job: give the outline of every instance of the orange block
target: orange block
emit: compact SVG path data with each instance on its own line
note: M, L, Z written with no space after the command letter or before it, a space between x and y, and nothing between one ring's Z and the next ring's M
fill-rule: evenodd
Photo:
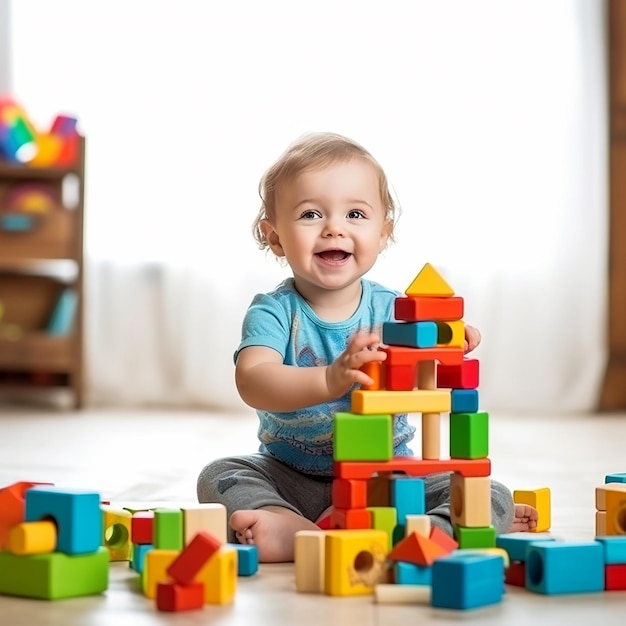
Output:
M432 541L436 543L444 549L447 554L457 549L459 545L457 541L452 537L447 534L437 526L432 525L429 537Z
M469 477L490 476L491 464L490 459L421 459L413 457L398 456L389 461L347 462L349 461L335 462L334 467L334 473L335 477L346 479L367 479L376 473L387 472L397 472L404 473L410 476L423 476L429 474L441 472L457 472L463 476Z
M361 385L361 389L366 390L378 390L384 388L382 363L378 361L372 361L364 364L361 368L362 371L373 379L373 384L369 385Z
M4 548L8 539L11 527L19 523L24 521L25 494L28 489L37 485L50 485L53 483L45 483L21 481L0 489L0 551Z
M409 322L426 321L454 321L462 319L464 314L464 301L462 297L397 297L394 303L394 316L396 320Z
M408 562L423 566L430 566L439 557L449 554L449 551L438 543L416 532L413 532L396 544L392 550L387 556L388 560Z
M330 518L330 529L349 529L353 530L362 529L372 529L372 524L371 513L366 509L341 509L333 508Z

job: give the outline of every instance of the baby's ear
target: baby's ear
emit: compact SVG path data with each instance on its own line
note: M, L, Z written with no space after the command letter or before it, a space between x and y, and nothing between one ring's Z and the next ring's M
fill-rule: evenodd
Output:
M274 254L279 257L284 257L284 252L278 234L275 229L267 219L265 219L260 223L260 227L266 242Z
M392 236L393 230L394 225L392 220L387 219L384 223L379 245L379 251L382 252L387 246Z

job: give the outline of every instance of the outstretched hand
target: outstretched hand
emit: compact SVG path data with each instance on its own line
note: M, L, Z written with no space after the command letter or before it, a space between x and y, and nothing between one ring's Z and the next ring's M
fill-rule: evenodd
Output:
M374 381L364 372L360 368L366 363L385 360L387 355L384 351L378 349L380 338L376 333L358 332L351 338L345 351L332 363L326 368L326 382L330 396L334 398L340 397L345 393L356 383L364 385L371 385Z
M473 350L480 344L481 340L481 335L480 331L476 328L472 326L466 325L465 328L465 353L471 352Z

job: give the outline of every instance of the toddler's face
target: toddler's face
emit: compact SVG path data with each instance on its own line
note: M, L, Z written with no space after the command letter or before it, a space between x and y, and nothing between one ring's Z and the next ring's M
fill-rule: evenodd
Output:
M379 254L385 247L389 236L377 173L372 165L364 160L355 158L348 161L338 162L322 168L305 171L279 188L276 194L276 215L272 224L265 224L266 239L276 255L285 257L293 272L297 287L303 295L309 289L338 290L353 284L373 266Z

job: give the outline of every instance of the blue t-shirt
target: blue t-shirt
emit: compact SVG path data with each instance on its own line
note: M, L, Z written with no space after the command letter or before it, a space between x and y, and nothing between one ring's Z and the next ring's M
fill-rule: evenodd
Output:
M302 367L323 366L330 364L346 349L349 340L359 329L381 334L383 321L392 321L394 300L400 294L375 282L362 279L362 297L358 308L349 319L337 323L321 320L295 289L293 278L288 278L269 293L255 296L244 318L241 342L234 356L235 360L242 349L251 346L264 346L274 349L283 357L283 364ZM333 416L338 411L350 411L351 390L339 399L291 412L257 411L260 422L258 432L260 444L259 451L270 454L290 466L304 473L323 476L333 476ZM394 416L394 455L413 455L407 444L413 437L415 428L408 423L406 414Z

